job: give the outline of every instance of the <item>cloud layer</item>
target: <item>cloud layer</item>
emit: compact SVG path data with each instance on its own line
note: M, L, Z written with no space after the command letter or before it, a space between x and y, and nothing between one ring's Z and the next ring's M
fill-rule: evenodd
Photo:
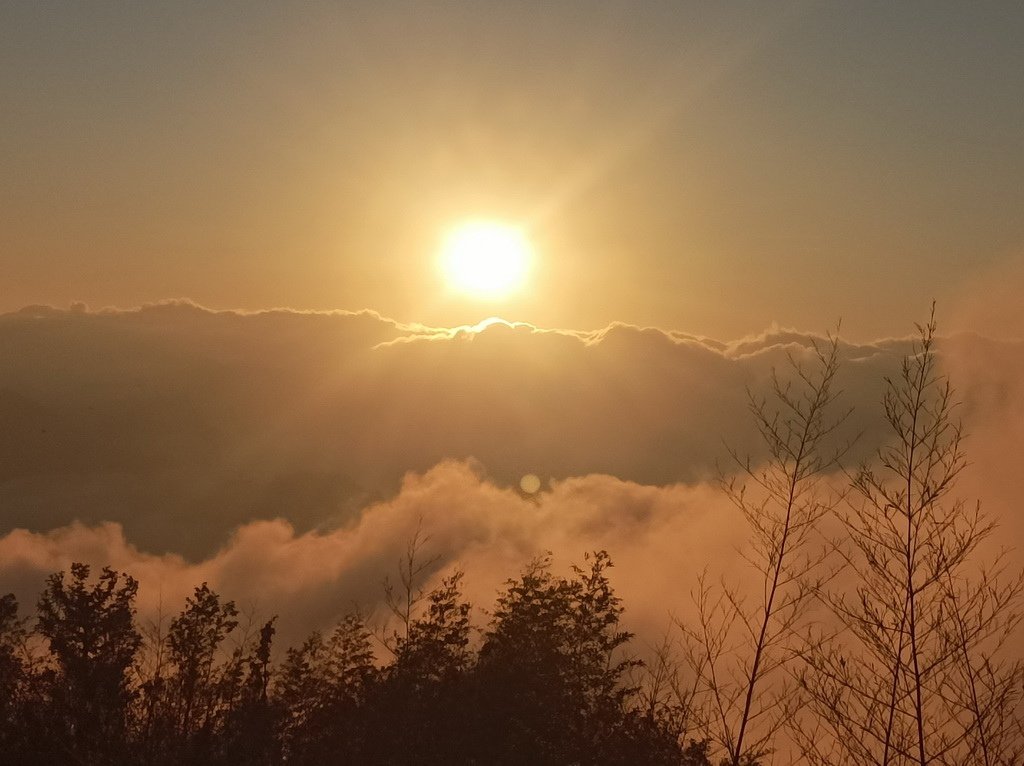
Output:
M439 556L430 578L457 564L466 567L473 600L488 606L501 582L533 556L551 549L563 564L593 549L609 549L618 565L613 579L630 607L630 620L650 636L665 626L668 610L685 611L696 568L742 571L735 549L744 539L735 512L709 481L729 444L757 459L761 451L746 409L746 394L767 395L771 368L810 359L815 336L780 329L730 343L649 328L616 325L594 332L555 331L495 321L473 328L442 329L400 324L372 313L213 312L185 302L127 311L61 311L39 306L0 318L0 589L13 590L31 604L47 574L79 560L129 571L140 579L142 614L174 613L192 587L203 581L262 614L279 614L285 643L356 606L379 608L382 580L394 567L419 522L431 537L426 554ZM1003 543L1020 544L1024 529L1017 513L1016 457L1024 440L1024 351L1021 344L962 335L942 342L943 360L962 394L973 464L962 488L1004 520ZM878 400L911 341L892 338L869 344L842 344L843 405L855 408L845 433L861 435L850 462L868 456L885 439ZM541 475L544 489L529 498L514 488L526 472Z
M409 474L394 499L368 506L355 523L331 531L299 533L285 520L251 522L237 529L222 548L202 561L191 563L174 554L155 555L143 552L126 540L122 526L110 522L92 527L75 524L40 534L19 530L0 538L0 583L31 605L47 573L67 569L72 561L87 561L130 572L140 581L139 610L146 620L177 612L194 586L206 580L216 590L264 617L278 613L283 644L299 640L306 630L329 625L355 606L381 619L382 578L394 575L408 542L421 526L425 539L421 560L436 559L424 575L425 587L456 565L466 570L470 598L481 607L489 607L500 584L532 558L548 550L557 551L561 567L595 549L615 551L614 581L629 604L631 623L650 635L665 627L670 609L685 610L694 567L735 559L734 547L740 542L734 511L717 492L705 486L646 486L599 474L564 481L530 499L492 484L472 463L445 461L422 475Z
M595 332L552 331L498 321L452 330L401 324L371 313L214 312L180 301L129 311L88 312L80 305L67 312L38 306L0 317L0 531L20 527L42 532L73 522L118 522L143 549L207 556L241 523L283 517L301 531L344 523L369 502L392 496L406 471L423 471L445 459L475 459L498 485L513 485L527 472L554 479L598 473L646 484L697 483L713 475L727 443L758 456L746 411L745 389L764 394L772 366L784 365L786 354L807 358L813 336L780 330L730 343L619 323ZM907 348L905 340L844 346L846 401L858 408L849 432L866 431L858 449L865 454L878 441L880 381Z

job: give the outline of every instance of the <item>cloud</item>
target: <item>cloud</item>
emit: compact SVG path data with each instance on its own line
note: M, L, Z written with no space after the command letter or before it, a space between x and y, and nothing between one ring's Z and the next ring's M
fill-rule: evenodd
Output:
M983 510L999 524L1001 530L992 541L996 546L1017 548L1017 561L1024 557L1020 549L1024 544L1024 499L1021 477L1021 458L1024 447L1024 341L995 341L974 336L946 346L945 367L952 380L958 382L962 403L960 414L966 423L964 448L969 461L958 488L958 495L972 502L980 500Z
M13 590L30 606L48 574L81 560L130 572L141 581L140 612L147 618L175 613L193 587L203 581L261 615L280 614L281 645L297 642L308 630L329 625L355 604L380 616L381 582L395 567L418 523L431 538L423 554L438 556L425 585L457 565L466 569L470 599L489 607L502 582L532 557L551 549L562 567L591 550L608 549L616 562L612 580L625 600L630 627L652 640L666 627L669 611L686 614L695 572L705 566L741 579L743 526L731 504L707 480L724 454L723 439L757 458L759 449L745 409L745 389L764 395L772 367L810 358L816 336L778 329L730 342L618 323L594 332L547 330L501 320L455 329L403 325L372 313L214 312L183 302L123 311L32 309L0 318L0 346L10 363L0 368L0 494L0 591ZM1016 458L1024 438L1024 349L1019 342L962 335L942 341L942 362L960 390L973 464L960 489L1005 519L999 543L1020 544L1024 530L1017 513ZM857 410L849 431L864 431L855 456L868 456L884 439L878 403L884 383L912 343L901 338L842 345L844 402ZM543 491L527 498L515 488L525 472L544 478Z
M734 510L719 493L705 486L645 486L608 476L595 475L556 482L532 498L495 485L484 477L479 465L448 460L422 474L408 474L394 498L370 506L351 524L334 530L299 533L284 519L252 522L237 528L222 548L200 561L190 562L175 554L148 554L130 543L118 523L87 526L77 523L39 534L17 529L0 538L0 591L14 590L25 604L33 604L47 575L81 561L129 572L140 581L139 608L143 620L176 613L193 587L204 581L225 597L264 616L279 614L282 645L298 641L312 628L329 626L355 605L381 618L382 579L394 574L406 546L419 526L427 537L422 556L437 559L424 576L427 586L457 565L467 572L468 595L479 607L490 607L501 583L534 557L551 549L561 565L580 560L585 552L607 548L615 560L614 581L630 609L630 623L650 635L666 627L669 609L686 610L693 570L705 564L735 559L734 547L740 543Z
M285 519L300 534L352 524L364 506L394 496L406 471L422 472L445 460L476 460L496 486L515 486L527 472L555 480L600 473L643 485L700 484L714 475L727 443L757 459L761 450L746 410L746 389L758 397L768 392L771 368L786 365L787 356L807 362L818 336L779 328L729 343L673 331L616 324L591 332L543 329L494 319L475 327L437 328L396 322L372 312L213 311L180 300L127 311L30 307L0 320L0 533L19 527L41 533L79 521L90 526L114 521L140 550L205 559L221 546L233 530L257 520ZM884 437L880 413L882 381L911 347L905 338L862 344L842 343L844 404L856 408L846 433L863 433L851 460L870 455ZM1006 353L997 343L985 353Z
M1020 309L1020 295L1024 282L1024 251L993 262L987 269L979 270L961 288L950 310L949 326L958 332L975 333L994 338L1024 340L1024 314Z

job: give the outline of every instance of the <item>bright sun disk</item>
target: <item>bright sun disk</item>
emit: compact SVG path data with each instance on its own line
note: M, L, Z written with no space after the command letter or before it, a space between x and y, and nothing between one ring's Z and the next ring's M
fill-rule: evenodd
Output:
M518 228L494 222L478 221L463 224L452 230L445 239L441 251L441 267L449 285L460 292L477 298L499 298L514 292L524 285L532 256L532 249L524 233Z

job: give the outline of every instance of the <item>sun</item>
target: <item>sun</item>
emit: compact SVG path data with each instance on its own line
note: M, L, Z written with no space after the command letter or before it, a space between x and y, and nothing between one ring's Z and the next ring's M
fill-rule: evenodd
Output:
M444 239L441 250L440 265L447 283L454 289L469 296L482 299L493 299L505 297L521 289L525 283L532 261L532 248L524 232L516 227L492 221L472 221L460 225L451 230Z

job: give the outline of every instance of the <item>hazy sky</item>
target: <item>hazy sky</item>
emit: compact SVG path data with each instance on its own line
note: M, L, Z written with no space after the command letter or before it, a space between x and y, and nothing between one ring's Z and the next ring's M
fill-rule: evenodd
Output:
M595 328L616 319L732 338L779 323L821 330L842 315L848 334L864 338L905 331L934 298L949 305L962 288L1020 254L1024 235L1024 6L1016 2L699 3L691 2L50 2L9 0L0 9L0 312L33 303L133 306L171 296L217 307L373 308L399 320L451 325L496 314L545 326ZM511 302L479 303L446 295L433 263L440 235L453 222L480 215L527 224L539 253L530 286Z
M758 464L765 454L744 395L771 395L772 368L812 358L811 346L842 317L841 407L854 409L836 440L862 435L847 456L851 468L888 442L879 403L932 299L939 300L940 359L962 401L970 466L957 490L1003 522L997 542L1023 548L1019 480L1024 421L1024 2L456 2L0 1L0 586L31 604L47 574L83 560L140 576L142 614L182 600L198 582L282 616L282 645L358 602L371 605L418 523L433 537L441 568L463 563L486 604L501 580L542 550L568 560L589 549L611 551L631 613L662 634L668 594L705 565L738 573L742 521L712 479L735 470L724 444ZM479 217L523 226L536 247L534 269L520 294L486 301L454 297L436 268L440 239L454 224ZM523 476L539 476L540 492L520 491Z

